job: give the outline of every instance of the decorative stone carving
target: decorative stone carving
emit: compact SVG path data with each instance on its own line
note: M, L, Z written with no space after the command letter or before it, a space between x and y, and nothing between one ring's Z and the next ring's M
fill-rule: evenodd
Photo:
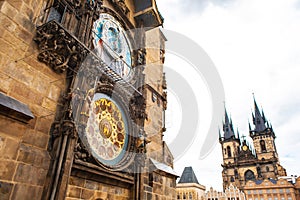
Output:
M130 105L129 110L130 108L130 114L132 119L139 119L143 120L147 118L147 115L145 111L146 109L146 105L144 97L139 95L135 95L130 101Z
M126 5L124 0L110 0L113 4L114 5L118 8L126 15L129 13L129 10L127 6Z
M75 37L71 35L59 24L55 21L51 21L37 28L37 32L34 41L38 44L39 52L38 56L38 60L46 64L52 68L55 72L60 73L64 72L68 67L74 68L78 66L84 59L87 55L88 51Z

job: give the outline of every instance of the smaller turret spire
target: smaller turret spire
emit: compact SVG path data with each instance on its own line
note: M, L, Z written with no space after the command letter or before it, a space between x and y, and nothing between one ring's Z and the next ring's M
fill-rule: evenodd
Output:
M223 122L223 126L224 138L225 139L235 138L235 134L233 128L233 126L231 118L229 120L228 114L226 108L225 109L225 122Z
M253 122L255 126L255 127L254 131L257 132L261 132L265 130L266 129L265 122L266 124L266 120L263 112L261 113L263 114L261 114L256 102L254 95L253 94L254 106L254 115L252 112Z

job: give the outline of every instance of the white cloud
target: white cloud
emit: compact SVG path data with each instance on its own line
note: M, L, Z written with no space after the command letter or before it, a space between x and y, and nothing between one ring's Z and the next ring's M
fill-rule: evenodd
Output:
M300 114L299 104L300 100L300 86L299 82L300 66L300 7L296 0L279 0L275 1L269 0L263 1L257 0L247 1L249 0L232 1L229 6L222 6L215 2L208 1L207 5L197 12L194 8L187 14L182 2L171 0L157 0L158 7L165 19L165 28L179 32L191 38L201 45L212 59L219 71L224 85L226 96L226 103L228 110L231 114L235 128L238 127L241 134L248 134L248 119L252 120L250 115L253 108L252 92L254 92L259 105L263 107L267 118L271 121L277 136L276 143L282 165L286 168L288 173L297 173L297 168L300 164L300 156L297 152L300 146L299 128ZM186 156L175 163L175 168L178 173L182 172L184 166L192 165L200 182L221 189L221 156L219 143L210 156L204 160L200 161L193 159L193 153L189 151ZM192 148L194 152L200 151L199 144L203 143L203 138L197 137ZM200 117L209 115L210 109L200 109ZM199 126L208 127L208 124L201 125ZM198 131L206 131L205 128ZM170 132L166 134L174 134Z

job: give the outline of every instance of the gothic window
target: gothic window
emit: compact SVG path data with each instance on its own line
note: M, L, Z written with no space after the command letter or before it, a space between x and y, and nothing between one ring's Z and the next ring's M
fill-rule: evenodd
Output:
M192 200L192 193L189 193L189 199Z
M157 99L157 95L153 92L152 93L152 100L154 103Z
M245 173L245 179L246 181L250 180L254 180L255 179L255 175L254 174L251 170L247 170Z
M224 148L224 153L226 156L226 148Z
M228 157L232 157L231 150L230 146L227 146L227 149Z
M265 142L264 140L260 140L261 152L265 152L266 151L266 147Z
M149 173L149 186L153 187L153 173Z
M238 171L236 169L234 170L235 178L238 178Z
M183 199L186 199L186 194L183 194Z
M269 172L269 168L270 167L266 166L266 171Z
M180 195L178 193L177 198L179 200L180 199Z
M232 175L230 181L233 182L234 182L234 177Z

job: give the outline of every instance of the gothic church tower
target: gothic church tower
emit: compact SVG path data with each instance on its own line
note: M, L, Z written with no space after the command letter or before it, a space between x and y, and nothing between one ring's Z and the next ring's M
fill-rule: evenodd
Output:
M266 119L264 112L259 110L255 98L254 101L254 113L252 113L253 121L253 128L249 122L249 135L252 141L247 140L244 135L240 141L239 133L235 134L234 131L231 118L229 119L226 109L225 112L225 121L223 124L223 134L219 133L219 141L222 147L223 163L222 165L223 169L222 173L223 181L223 188L227 188L231 183L242 190L248 180L276 179L280 176L286 176L286 171L280 164L275 142L276 137L272 127ZM252 142L254 148L251 147Z

